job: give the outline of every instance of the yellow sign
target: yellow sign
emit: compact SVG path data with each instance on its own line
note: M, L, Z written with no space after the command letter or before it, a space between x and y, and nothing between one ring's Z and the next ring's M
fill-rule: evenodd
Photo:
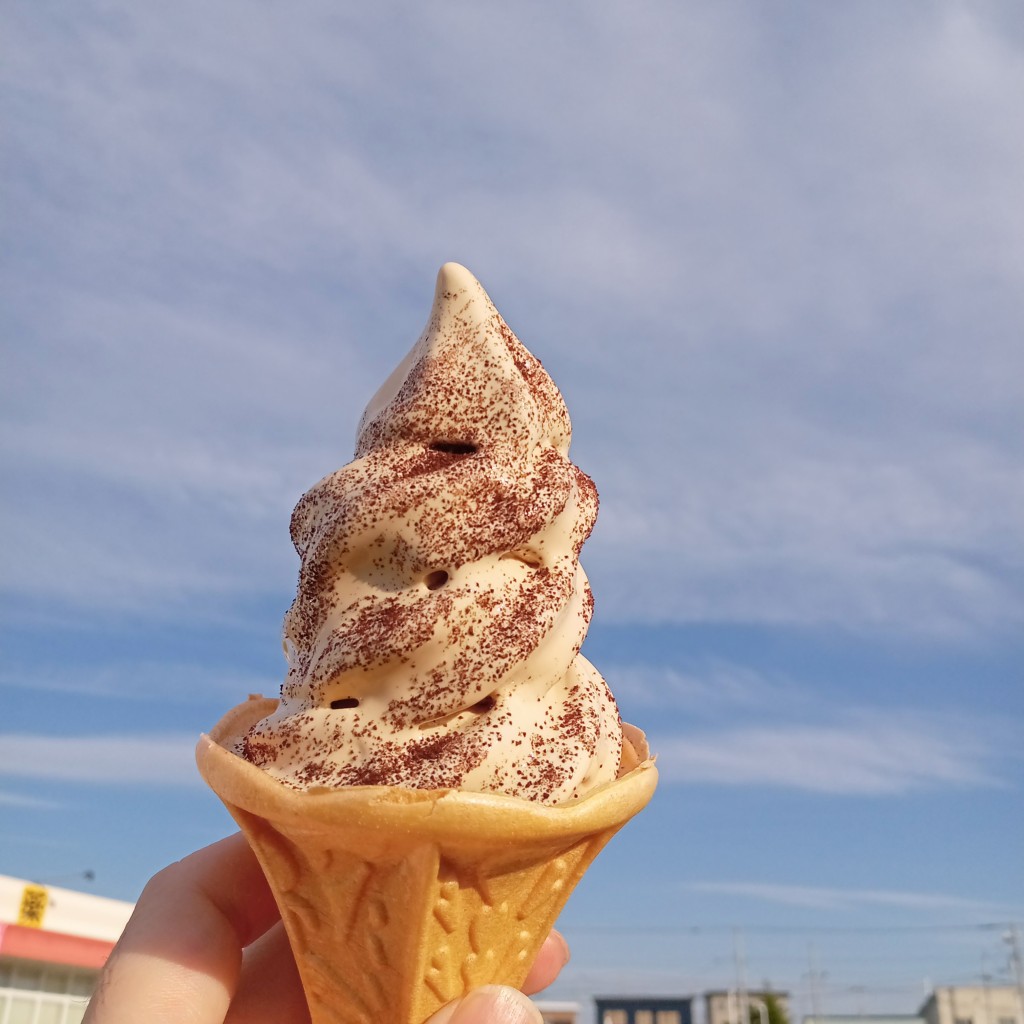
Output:
M28 927L41 928L48 903L48 889L42 885L28 884L23 889L18 915L17 924Z

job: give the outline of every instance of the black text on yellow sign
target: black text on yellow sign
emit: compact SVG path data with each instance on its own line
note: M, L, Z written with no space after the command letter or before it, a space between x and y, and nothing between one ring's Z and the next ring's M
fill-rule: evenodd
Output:
M41 928L48 903L48 891L45 886L30 884L24 887L19 908L17 924L23 926Z

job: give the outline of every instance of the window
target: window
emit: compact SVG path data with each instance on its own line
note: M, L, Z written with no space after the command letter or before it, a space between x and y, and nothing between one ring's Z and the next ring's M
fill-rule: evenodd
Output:
M65 1024L65 1006L60 1003L50 1002L41 1002L38 1007L35 1020L32 1024Z
M37 991L44 988L43 980L44 976L44 966L26 962L14 964L10 973L10 984L12 988L30 991Z
M98 972L13 960L0 961L0 1024L81 1024Z
M32 992L20 993L9 989L0 989L0 1024L81 1024L88 1001L84 997Z
M664 1010L656 1012L656 1024L682 1024L680 1011L675 1010Z
M6 1013L1 1019L7 1024L32 1024L35 1006L35 1000L30 997L12 996L5 1009Z

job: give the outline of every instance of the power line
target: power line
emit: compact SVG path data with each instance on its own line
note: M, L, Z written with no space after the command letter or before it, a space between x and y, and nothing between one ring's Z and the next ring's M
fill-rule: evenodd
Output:
M794 935L908 933L1008 931L1019 930L1013 922L1002 921L977 923L940 923L913 925L876 925L854 926L829 925L821 926L781 925L748 925L743 928L744 933L761 934L790 934ZM577 934L596 933L678 935L691 935L696 937L717 934L735 934L735 925L661 925L585 924L563 921L560 927L567 931Z

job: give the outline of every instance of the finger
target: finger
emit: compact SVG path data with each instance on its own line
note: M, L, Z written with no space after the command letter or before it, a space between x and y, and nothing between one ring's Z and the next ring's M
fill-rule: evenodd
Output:
M231 836L162 870L148 883L123 934L106 965L85 1019L86 1024L134 1024L141 1019L153 1024L177 1024L186 1019L192 1024L221 1024L237 984L242 958L241 950L269 928L278 917L276 906L254 855L241 835Z
M569 949L565 939L558 931L552 930L543 945L522 987L522 992L503 986L485 986L470 993L462 999L448 1004L431 1017L426 1024L542 1024L541 1014L524 993L534 993L552 983L569 959Z
M279 921L245 951L239 984L224 1024L255 1024L261 1020L270 1024L309 1024L310 1016L295 961L282 923Z
M489 985L472 991L462 999L449 1004L430 1017L426 1024L543 1024L541 1014L535 1005L519 990L505 986Z
M535 961L522 986L523 991L529 994L535 993L551 984L570 959L569 947L563 936L556 930L552 930L542 946Z

